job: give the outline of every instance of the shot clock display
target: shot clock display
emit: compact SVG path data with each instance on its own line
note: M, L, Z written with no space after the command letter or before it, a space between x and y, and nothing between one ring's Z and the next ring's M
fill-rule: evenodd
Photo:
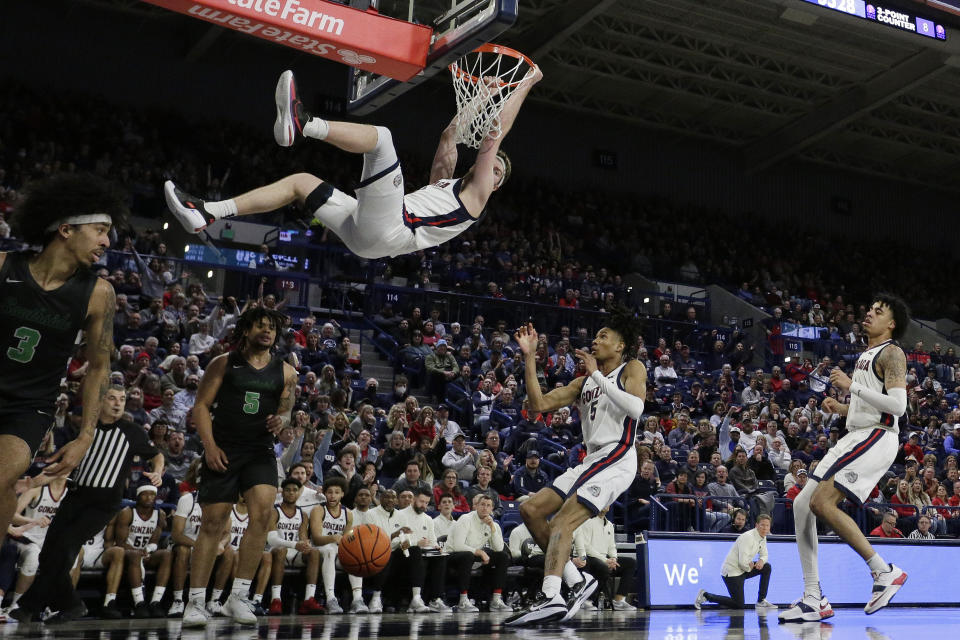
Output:
M932 20L898 9L888 7L864 0L801 0L805 2L862 19L880 23L902 31L910 32L929 38L943 41L947 39L946 29Z

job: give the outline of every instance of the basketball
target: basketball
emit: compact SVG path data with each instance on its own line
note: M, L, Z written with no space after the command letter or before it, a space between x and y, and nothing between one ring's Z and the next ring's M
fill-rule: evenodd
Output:
M340 562L344 570L349 574L360 577L367 577L372 576L382 571L389 561L391 550L389 538L383 530L375 525L363 524L348 532L340 541L338 552Z

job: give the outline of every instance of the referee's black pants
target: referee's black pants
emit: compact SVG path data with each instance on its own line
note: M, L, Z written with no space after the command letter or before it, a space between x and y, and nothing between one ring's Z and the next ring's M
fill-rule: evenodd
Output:
M754 569L749 572L736 576L721 576L731 597L715 594L705 593L707 601L715 603L729 609L745 609L744 584L747 579L760 575L760 581L757 602L766 599L771 573L771 565L767 562L761 570Z
M78 487L68 492L50 525L39 558L39 564L35 580L18 602L19 607L38 614L48 607L53 611L67 611L82 603L72 584L70 572L84 543L105 527L120 507L119 501L104 499L104 490Z

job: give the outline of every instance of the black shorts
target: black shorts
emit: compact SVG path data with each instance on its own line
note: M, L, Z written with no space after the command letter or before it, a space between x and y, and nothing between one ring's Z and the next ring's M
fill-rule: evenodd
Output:
M0 435L13 435L26 442L30 450L32 458L38 450L45 435L54 426L54 419L51 411L24 408L15 410L0 410Z
M244 452L224 450L228 460L228 466L226 472L219 472L208 469L205 458L201 465L198 480L198 500L199 504L220 503L236 503L240 495L256 485L278 486L278 470L277 460L272 451Z

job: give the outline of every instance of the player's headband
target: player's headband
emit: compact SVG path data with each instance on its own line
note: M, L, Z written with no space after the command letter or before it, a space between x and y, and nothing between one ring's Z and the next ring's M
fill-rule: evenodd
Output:
M142 493L147 492L157 493L157 488L152 485L141 485L136 492L138 496Z
M105 223L112 226L112 218L109 214L103 213L88 214L71 216L60 219L48 226L45 231L50 232L57 230L62 224L69 224L73 225L86 224Z

